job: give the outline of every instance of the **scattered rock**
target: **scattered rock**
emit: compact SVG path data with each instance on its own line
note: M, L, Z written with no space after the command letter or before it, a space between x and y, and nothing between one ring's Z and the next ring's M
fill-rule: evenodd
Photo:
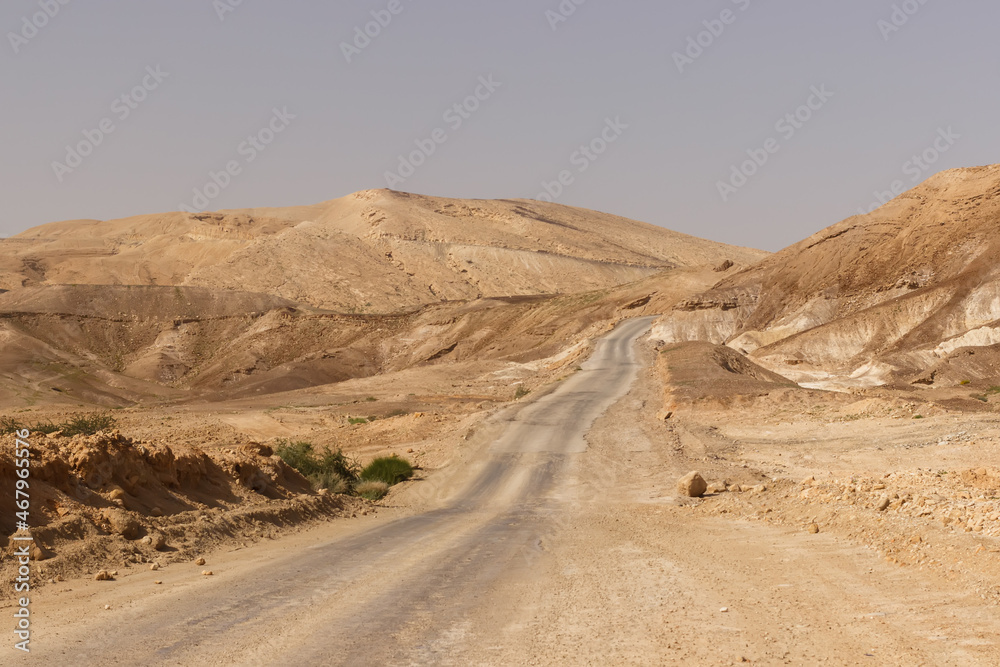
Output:
M157 580L153 582L155 583L153 584L160 585L164 582Z
M38 543L35 543L31 550L30 555L31 559L35 561L43 561L53 557L54 553Z
M242 446L240 449L244 452L265 458L270 457L274 455L274 451L272 447L259 443L253 442Z
M820 529L817 523L811 523L807 528L808 533L812 534L816 534L820 532Z
M196 565L201 566L205 565L207 561L203 558L198 558L195 562Z
M883 496L876 505L876 509L879 511L885 511L889 506L891 501L888 496Z
M109 581L114 580L112 576L109 572L105 570L101 570L93 577L97 581ZM110 607L105 606L109 609Z
M134 517L124 510L107 508L103 512L103 516L113 531L128 540L134 540L139 538L142 530L141 524Z
M729 611L728 608L729 607L724 607L720 608L720 610L721 613L726 613Z
M720 273L725 272L732 268L735 265L733 261L727 259L722 263L715 268L714 271Z
M687 497L699 498L703 496L707 490L707 483L698 471L692 471L680 479L677 484L677 490L679 495Z
M111 609L111 605L107 604L103 606L105 610L109 610Z
M214 573L212 571L208 570L204 570L201 572L202 576L213 576Z
M161 508L157 507L153 507L150 511L150 516L155 517L162 517L163 515L163 511Z
M166 546L166 539L164 535L158 532L154 532L142 538L143 543L153 547L157 551L163 550Z
M157 571L159 568L160 567L158 563L152 563L150 566L150 570L153 571Z

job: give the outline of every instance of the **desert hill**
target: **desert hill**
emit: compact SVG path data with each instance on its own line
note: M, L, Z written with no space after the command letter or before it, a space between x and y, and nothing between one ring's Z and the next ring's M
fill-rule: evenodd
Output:
M592 326L642 312L662 312L719 279L718 265L753 263L767 253L714 243L623 218L563 206L524 201L458 201L385 191L369 191L314 206L198 214L170 213L105 222L82 220L42 226L0 243L1 265L8 267L0 294L0 403L118 406L150 401L217 400L266 396L438 363L523 364L563 352Z
M366 191L313 206L190 214L177 212L107 221L82 220L44 225L0 242L0 289L59 284L104 285L187 286L260 293L339 312L389 313L442 301L511 296L583 292L615 286L645 278L669 268L717 265L728 259L743 266L761 259L766 253L708 241L620 217L559 205L523 200L480 201L444 199L382 190Z
M748 355L757 363L796 381L845 386L869 386L895 382L934 384L935 377L972 381L998 376L1000 332L1000 165L943 172L870 214L847 219L720 281L713 289L677 305L655 328L655 336L665 341L703 340L727 345Z

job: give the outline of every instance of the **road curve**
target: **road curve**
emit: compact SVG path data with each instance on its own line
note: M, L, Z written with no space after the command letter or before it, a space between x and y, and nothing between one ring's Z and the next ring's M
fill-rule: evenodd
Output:
M222 576L136 602L127 608L59 628L59 637L39 643L31 658L53 665L384 665L439 664L448 662L448 638L469 614L482 612L482 592L529 574L546 535L560 525L560 496L575 458L588 448L584 437L596 418L627 392L638 373L634 342L648 330L653 317L625 321L597 343L590 359L553 391L532 402L503 413L498 435L469 468L467 480L452 479L457 492L429 511L375 524L369 529L259 563L237 578Z

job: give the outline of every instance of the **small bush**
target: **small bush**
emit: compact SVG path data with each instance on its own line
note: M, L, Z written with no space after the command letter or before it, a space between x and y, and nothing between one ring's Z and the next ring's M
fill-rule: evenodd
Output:
M336 494L347 494L350 490L350 484L341 476L333 472L316 473L307 477L315 489L326 489L329 493Z
M962 380L960 383L961 386L965 386L971 384L971 381L969 380Z
M353 460L349 458L340 450L328 451L321 455L316 453L311 443L300 441L294 442L282 441L274 452L288 465L295 469L312 482L316 488L327 488L332 490L336 485L336 478L343 482L345 487L358 478L359 465Z
M379 400L375 397L369 396L365 399L366 401L367 402L376 402Z
M109 430L113 428L117 425L116 419L109 414L104 413L90 415L80 414L73 415L65 422L57 426L56 430L61 431L64 436L87 435L93 435L100 431ZM38 425L33 430L43 431Z
M922 415L921 415L917 414L919 415L915 415L911 418L916 419L922 419L926 418Z
M48 434L59 432L68 437L79 435L93 435L100 431L110 429L116 426L116 419L105 413L88 415L81 414L73 415L66 421L59 423L48 420L31 424L26 424L8 416L0 416L0 434L11 434L17 431L26 429L32 433Z
M0 419L0 434L6 435L7 434L12 434L26 427L12 417L6 416L2 416Z
M389 488L389 484L378 480L363 480L355 484L354 488L357 495L371 501L376 501L382 499L388 492Z
M349 423L352 425L367 424L369 421L367 417L355 418L353 417L348 419Z
M44 422L38 422L26 427L33 433L50 434L61 430L61 425L53 423L51 420Z
M397 484L412 477L414 473L414 468L410 462L397 456L376 458L361 471L360 476L361 481L381 481L390 486Z
M522 398L530 393L530 390L526 389L523 385L519 385L516 390L515 395L515 399L519 399Z

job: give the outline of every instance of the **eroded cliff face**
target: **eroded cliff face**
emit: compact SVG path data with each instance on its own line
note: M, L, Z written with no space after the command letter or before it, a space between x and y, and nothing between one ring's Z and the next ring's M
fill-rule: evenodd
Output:
M1000 165L942 172L869 215L852 217L723 280L711 290L680 304L655 325L653 336L665 342L701 340L726 345L751 357L756 363L801 383L834 387L872 386L895 382L933 382L974 348L992 354L1000 339ZM975 381L993 372L991 364L965 365Z

